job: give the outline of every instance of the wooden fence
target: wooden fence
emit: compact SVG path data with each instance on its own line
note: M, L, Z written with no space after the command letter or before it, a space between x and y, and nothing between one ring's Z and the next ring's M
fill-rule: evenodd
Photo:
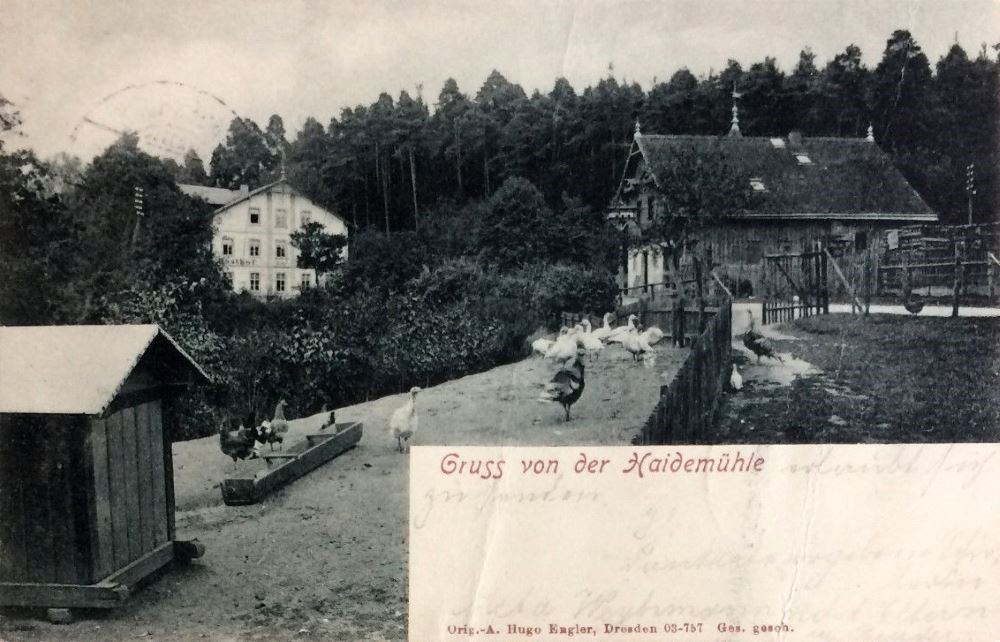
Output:
M644 327L655 326L662 330L669 339L673 342L673 319L672 300L668 298L664 298L657 300L643 299L620 307L615 311L616 325L625 325L629 315L634 314L638 317L638 322ZM684 319L681 328L685 336L680 343L687 344L697 332L700 314L698 308L689 306L684 308ZM561 316L561 322L563 326L571 327L580 322L585 318L589 319L594 329L603 326L603 320L598 316L576 313L569 313L563 312ZM719 306L706 305L704 312L703 323L718 312Z
M693 341L690 353L671 384L662 387L659 401L639 436L639 443L646 445L678 443L703 443L714 424L723 393L724 386L732 369L731 338L732 308L731 300L727 299L719 305L704 331Z

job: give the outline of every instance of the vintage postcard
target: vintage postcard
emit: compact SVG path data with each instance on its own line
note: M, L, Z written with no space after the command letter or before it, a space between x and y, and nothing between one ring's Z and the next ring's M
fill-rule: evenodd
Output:
M995 641L1000 638L1000 525L995 507L1000 475L1000 5L996 1L518 0L103 2L6 0L0 4L0 507L0 640L348 640L425 642L559 640Z

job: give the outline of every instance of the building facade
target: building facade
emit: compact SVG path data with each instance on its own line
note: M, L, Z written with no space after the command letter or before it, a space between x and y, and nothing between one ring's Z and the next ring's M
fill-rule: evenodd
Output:
M236 292L246 291L256 296L290 297L317 284L317 276L314 270L297 267L298 251L291 245L291 234L309 222L319 223L328 234L348 236L348 225L340 216L323 208L296 190L283 176L277 181L252 191L245 189L235 191L191 185L179 185L180 189L191 196L202 198L208 202L219 206L215 213L214 253L222 259L226 276Z
M939 219L871 138L806 138L794 132L787 137L743 137L735 126L728 136L643 135L637 128L625 175L610 208L608 219L620 223L628 248L622 278L629 295L639 295L668 281L663 247L645 236L652 221L665 215L664 187L671 177L662 174L672 156L693 154L699 157L720 156L746 178L747 207L730 213L697 228L696 239L715 273L746 297L760 292L761 263L766 255L798 252L815 247L816 242L842 252L861 251L877 240L884 230L917 223L936 223Z

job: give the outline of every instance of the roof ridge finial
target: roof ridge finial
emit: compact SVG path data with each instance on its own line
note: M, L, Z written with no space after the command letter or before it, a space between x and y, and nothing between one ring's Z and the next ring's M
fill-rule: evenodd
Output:
M875 142L874 134L874 130L872 125L870 122L867 130L866 141L871 142Z
M733 98L732 111L731 127L729 132L729 136L736 137L742 137L742 135L739 127L739 123L737 99L742 98L742 93L736 92L736 84L734 81L733 85L732 98Z

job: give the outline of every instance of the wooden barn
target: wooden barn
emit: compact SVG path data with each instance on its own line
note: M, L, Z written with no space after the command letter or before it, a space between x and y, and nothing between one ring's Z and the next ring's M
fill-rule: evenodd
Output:
M210 378L158 325L102 326L0 327L0 516L0 605L66 609L76 607L113 607L127 597L132 587L175 559L197 557L202 551L200 544L175 541L173 478L170 434L177 417L173 409L176 398L190 384Z
M735 169L735 174L745 181L746 207L722 217L698 232L698 238L717 275L740 297L760 294L763 256L812 250L816 242L840 252L860 251L876 241L881 231L903 225L938 222L938 217L914 190L872 138L807 138L793 132L787 137L743 137L735 122L729 136L644 135L637 129L622 183L611 204L609 219L633 222L624 286L633 294L643 294L666 280L661 248L642 237L653 218L665 215L663 191L671 177L663 174L671 158L683 155L705 158L717 157Z

